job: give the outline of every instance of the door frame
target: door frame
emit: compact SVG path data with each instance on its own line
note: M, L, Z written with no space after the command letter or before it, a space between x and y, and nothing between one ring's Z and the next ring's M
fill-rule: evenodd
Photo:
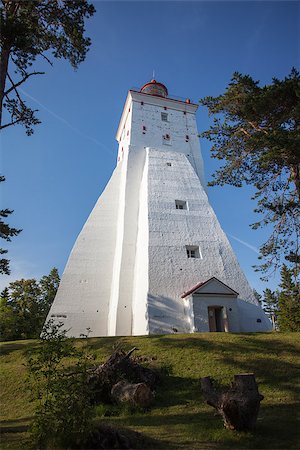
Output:
M209 331L212 332L228 332L229 330L229 326L227 312L226 306L222 305L211 305L207 307L208 315L208 319ZM221 319L221 329L218 330L218 326L216 314L216 310L220 315L218 319Z

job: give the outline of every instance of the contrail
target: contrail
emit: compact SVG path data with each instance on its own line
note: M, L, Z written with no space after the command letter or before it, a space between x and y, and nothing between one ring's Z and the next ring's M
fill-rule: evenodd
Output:
M107 151L111 154L114 154L114 152L99 141L96 139L82 132L65 119L54 112L47 107L34 97L29 94L25 91L19 88L20 91L26 96L32 100L36 103L51 115L58 120L64 124L68 127L73 131L82 137L91 141L95 144L101 147L106 151Z
M260 252L258 248L240 239L235 236L232 235L228 233L227 232L228 236L229 236L240 243L253 251L258 254L260 254Z

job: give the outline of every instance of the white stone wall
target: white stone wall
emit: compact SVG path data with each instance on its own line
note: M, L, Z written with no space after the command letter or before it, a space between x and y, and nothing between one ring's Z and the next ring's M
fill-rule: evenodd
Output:
M119 197L121 193L121 184L122 166L117 166L105 190L100 197L78 237L67 262L55 300L48 315L47 320L51 319L64 323L64 328L68 331L68 335L79 337L81 333L86 334L88 327L91 331L90 336L104 336L108 334L108 319L114 256L117 231L119 204Z
M272 324L260 306L255 304L243 301L241 299L237 299L237 302L240 320L240 332L257 332L272 331Z
M121 262L119 282L119 294L116 327L116 335L132 335L132 304L134 284L134 275L136 252L138 229L139 203L140 193L140 187L142 180L146 154L145 150L141 151L131 146L129 148L126 179L125 196L124 226L123 237Z
M204 174L203 161L200 149L199 138L197 127L195 114L197 109L197 105L156 97L150 95L129 91L128 97L126 101L117 136L119 143L119 150L118 154L121 162L123 154L125 154L129 144L141 150L147 147L155 148L159 151L169 151L184 153L188 158L201 180L203 186L206 186ZM161 113L168 114L168 121L163 121L161 117ZM167 134L171 137L169 141L163 139Z
M222 230L199 179L186 155L175 152L164 152L150 148L149 155L148 207L149 211L149 292L148 303L150 332L169 332L174 328L179 331L184 332L190 329L190 318L185 310L181 295L200 282L203 282L214 276L239 293L240 298L255 303L251 289L239 265L226 236ZM200 252L200 258L187 258L186 245L199 246ZM175 205L175 199L187 201L187 210L176 210Z
M147 303L147 299L149 287L149 279L148 275L149 271L149 264L150 264L148 251L149 245L148 207L148 149L146 149L146 157L140 189L139 196L139 206L138 229L135 264L134 277L134 284L132 306L132 318L133 322L132 327L132 335L144 335L149 333Z
M221 306L226 308L226 312L228 324L228 328L230 332L239 332L240 330L239 312L237 302L237 300L233 298L225 298L221 296L214 296L206 297L194 295L192 299L193 304L194 316L194 323L195 331L204 332L209 332L208 307L211 306Z

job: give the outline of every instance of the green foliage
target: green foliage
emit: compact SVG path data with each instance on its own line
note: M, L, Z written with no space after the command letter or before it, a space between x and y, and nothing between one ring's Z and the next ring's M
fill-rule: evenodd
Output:
M278 297L278 305L279 309L278 316L278 320L280 331L300 331L300 284L296 279L293 270L289 269L284 264L281 271L281 285L280 283L281 290Z
M7 288L1 293L0 302L0 332L1 340L13 340L15 336L15 328L16 320L15 315L13 309L8 302L8 290Z
M62 1L44 0L25 0L15 1L3 0L0 9L1 47L0 94L0 129L16 124L20 124L24 126L28 135L33 134L33 126L40 123L35 114L36 110L31 109L23 99L19 88L29 77L45 73L32 70L31 67L38 57L42 57L52 65L51 57L58 59L67 59L75 70L84 59L90 45L90 39L85 37L85 20L94 14L95 8L85 0L66 0ZM6 110L10 120L4 124L2 119L2 106ZM13 70L8 70L11 64ZM8 81L10 86L5 87ZM19 78L14 80L15 75Z
M0 210L0 238L10 242L12 237L16 236L23 230L19 230L15 228L11 228L7 223L2 220L6 218L13 213L13 210L12 210L5 208L7 209L4 209ZM9 260L5 258L0 258L0 274L3 274L10 275ZM7 250L0 248L0 255L6 254ZM4 182L5 181L5 177L4 176L0 176L0 182Z
M23 279L12 282L1 294L0 310L1 326L0 324L1 336L1 340L25 339L38 337L41 331L47 315L56 293L60 280L57 269L53 268L48 276L43 276L39 282L34 279Z
M39 282L43 311L44 315L47 315L50 308L52 304L59 286L60 279L57 268L52 268L49 274L42 277Z
M260 250L264 263L258 268L264 272L282 265L284 259L292 264L299 262L300 176L300 74L294 67L288 76L282 80L274 79L271 85L261 86L249 76L235 73L224 94L217 97L206 97L199 102L208 107L209 114L215 116L212 127L201 135L213 143L211 151L213 157L221 160L225 163L213 176L213 180L210 185L223 185L227 184L239 187L245 184L253 185L256 190L254 197L257 201L256 213L261 214L261 220L251 226L255 229L262 226L271 225L273 230L267 242L263 244Z
M38 401L32 427L33 440L39 449L50 448L83 448L92 429L95 412L90 400L91 396L88 380L88 368L90 364L91 356L86 350L85 345L80 348L74 346L74 340L67 338L61 324L56 324L51 320L44 326L40 344L29 353L27 363L30 376L31 386L34 396Z
M261 304L262 302L262 295L258 293L254 288L253 290L253 294L258 303Z
M273 291L268 288L264 291L263 303L263 307L264 311L268 314L272 321L273 329L277 329L277 324L279 308L278 301L278 291Z
M284 264L281 270L281 280L280 287L275 291L273 291L268 288L264 291L263 302L263 308L272 320L273 328L274 329L282 331L300 331L300 286L297 280L297 270L290 269Z

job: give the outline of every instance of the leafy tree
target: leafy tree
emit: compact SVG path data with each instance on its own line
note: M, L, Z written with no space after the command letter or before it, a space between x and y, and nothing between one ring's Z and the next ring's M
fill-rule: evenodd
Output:
M282 265L284 258L292 264L300 263L300 244L299 240L300 228L299 220L300 214L300 74L294 67L288 76L282 80L274 78L271 85L261 86L249 76L235 73L224 94L214 97L206 97L199 102L208 107L209 115L215 115L213 125L201 135L213 142L212 156L223 161L224 165L214 173L210 186L227 184L240 187L247 183L256 189L254 197L258 202L255 211L261 214L261 220L251 226L255 228L271 225L272 234L260 249L261 254L260 259L264 259L263 264L257 268L265 273Z
M34 279L20 279L9 284L9 300L8 305L12 307L14 313L16 318L15 325L15 338L23 339L34 338L38 337L40 331L41 331L43 323L41 314L40 301L41 291L38 282Z
M43 306L43 316L46 317L55 297L57 291L60 283L60 279L57 268L53 268L48 275L42 277L39 282L39 285L41 293L41 298Z
M9 297L8 289L6 287L1 294L0 299L0 335L3 340L13 340L15 337L15 317L13 309L8 303Z
M85 0L3 0L0 9L1 47L0 92L0 130L15 124L20 124L24 126L28 135L33 134L33 126L41 122L35 115L36 111L27 105L19 88L32 76L39 75L45 73L31 69L32 65L39 57L43 58L52 65L51 58L68 60L74 69L84 60L90 45L90 39L84 36L85 31L84 20L94 14L95 8ZM3 124L3 109L7 111L8 121Z
M0 311L0 316L2 320L1 327L1 340L8 340L37 338L40 334L47 315L56 293L60 279L56 268L53 268L48 276L43 276L40 281L33 279L23 279L12 282L9 285L1 294Z
M279 294L278 291L272 291L271 289L267 288L264 292L263 303L263 307L264 311L268 314L271 319L274 331L277 327L278 314L279 310L278 299Z
M281 271L281 285L280 283L281 290L279 294L278 301L279 311L278 316L278 320L280 331L300 331L300 283L296 280L292 269L290 269L284 264Z
M17 236L22 230L10 227L7 223L2 220L6 219L9 215L13 213L13 210L7 209L8 208L0 210L0 237L5 240L7 241L11 241L11 237ZM9 261L8 259L4 258L0 258L0 273L8 275L10 274ZM6 254L8 250L0 248L0 255ZM0 176L0 182L6 181L4 176Z

